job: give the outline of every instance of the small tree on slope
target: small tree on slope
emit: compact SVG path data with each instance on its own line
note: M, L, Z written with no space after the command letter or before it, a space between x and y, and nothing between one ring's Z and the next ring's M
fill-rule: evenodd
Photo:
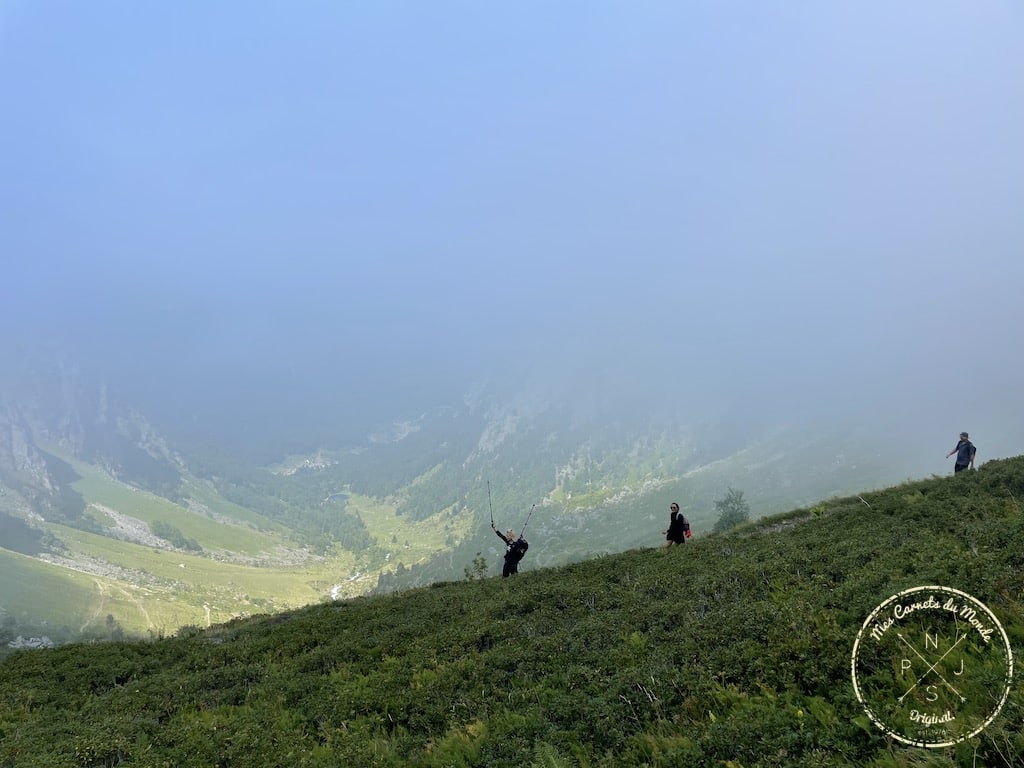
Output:
M714 533L724 532L740 524L750 520L750 506L743 497L743 491L729 487L724 498L714 502L715 509L719 516L713 528Z

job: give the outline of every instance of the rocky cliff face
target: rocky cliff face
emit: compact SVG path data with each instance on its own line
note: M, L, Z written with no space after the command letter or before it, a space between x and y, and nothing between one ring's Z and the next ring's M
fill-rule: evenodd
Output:
M37 447L28 421L18 409L11 405L0 407L0 515L14 516L32 521L50 517L61 506L59 483L51 473L44 454Z
M10 366L0 385L0 482L13 493L21 496L38 513L44 515L68 504L68 485L74 478L70 468L50 454L63 454L102 466L118 479L167 495L173 495L180 480L181 460L170 450L161 436L143 416L118 402L104 383L87 375L64 355L54 353L46 355L39 354Z
M30 426L19 410L12 406L0 408L0 475L19 482L35 486L49 493L54 492L54 485L48 473L46 462L35 443Z

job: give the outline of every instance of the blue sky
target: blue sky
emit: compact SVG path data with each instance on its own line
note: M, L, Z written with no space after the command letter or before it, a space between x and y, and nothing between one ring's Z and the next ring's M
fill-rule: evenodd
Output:
M223 403L231 389L259 379L313 403L350 393L404 402L411 392L460 386L475 375L538 376L643 396L654 392L834 409L883 409L915 426L928 419L943 438L973 423L1023 438L1020 421L1005 424L1024 379L1019 353L1024 262L1024 5L1004 2L783 2L80 3L8 1L0 6L0 247L5 265L0 316L14 341L61 338L152 393Z

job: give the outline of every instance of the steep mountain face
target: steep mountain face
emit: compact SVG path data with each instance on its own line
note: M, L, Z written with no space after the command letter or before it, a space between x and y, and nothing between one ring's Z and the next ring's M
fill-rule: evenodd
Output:
M30 426L19 410L11 405L0 410L0 472L11 481L37 488L46 493L53 494L54 486L48 473L45 460L36 446Z
M0 396L6 404L0 411L0 472L12 484L32 496L34 504L53 505L68 481L67 474L45 452L47 446L80 460L103 467L114 477L172 498L180 480L180 461L144 417L116 401L109 393L105 383L91 378L61 355L48 358L37 358L19 368L16 375L8 376Z
M11 406L0 408L0 498L2 502L1 515L9 520L8 527L16 524L9 519L13 517L29 520L51 513L58 499L58 489L42 454L36 446L29 426L18 410Z

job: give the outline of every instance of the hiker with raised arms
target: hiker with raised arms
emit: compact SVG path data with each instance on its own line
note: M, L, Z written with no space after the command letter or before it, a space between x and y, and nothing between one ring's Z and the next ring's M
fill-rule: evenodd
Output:
M518 538L512 529L508 529L506 534L502 534L495 526L491 501L490 484L488 480L487 487L491 529L495 531L496 535L504 541L506 546L502 576L504 578L518 573L518 565L527 551L529 546L524 537L526 528L536 506L535 504L531 508Z
M504 534L497 530L492 520L491 526L497 536L505 542L506 546L502 576L504 578L518 573L518 565L525 554L529 546L527 541L523 538L522 534L517 538L514 531L510 529Z

